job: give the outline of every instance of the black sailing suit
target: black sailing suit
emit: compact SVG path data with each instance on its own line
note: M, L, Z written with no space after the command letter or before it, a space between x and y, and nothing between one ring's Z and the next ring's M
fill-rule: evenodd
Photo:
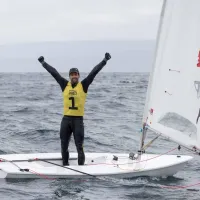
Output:
M84 165L85 160L84 149L83 151L84 133L84 128L83 117L81 116L70 116L64 115L62 119L60 130L61 147L61 151L63 163L63 165L68 165L69 155L68 147L69 145L71 135L73 131L73 134L78 154L78 164L80 165ZM95 77L102 68L106 65L107 61L105 58L104 60L94 67L93 69L85 79L81 81L83 88L83 92L87 93L89 86L93 81ZM64 91L68 83L68 80L67 80L60 75L57 70L45 62L42 65L55 79L59 84L62 90L62 92ZM71 86L76 87L77 83Z

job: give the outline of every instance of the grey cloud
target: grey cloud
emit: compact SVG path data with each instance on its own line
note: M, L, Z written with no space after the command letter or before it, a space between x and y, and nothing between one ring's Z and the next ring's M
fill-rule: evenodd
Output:
M94 0L24 0L0 0L1 4L0 13L0 22L1 26L0 39L0 44L17 43L25 42L52 41L81 40L92 40L107 39L111 40L122 39L144 39L142 38L150 39L155 38L156 28L158 23L162 0Z

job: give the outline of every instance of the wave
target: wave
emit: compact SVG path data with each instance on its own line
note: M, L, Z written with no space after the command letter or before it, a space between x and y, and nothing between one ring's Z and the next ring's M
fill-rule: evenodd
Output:
M18 110L11 111L13 112L22 113L26 113L30 111L29 109L31 108L25 107L21 108L16 109Z

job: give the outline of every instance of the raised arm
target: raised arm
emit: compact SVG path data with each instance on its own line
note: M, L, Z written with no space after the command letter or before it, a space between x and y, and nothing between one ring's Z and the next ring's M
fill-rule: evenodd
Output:
M111 57L109 53L107 53L106 52L105 57L100 63L95 66L89 74L82 82L84 92L87 93L88 88L89 86L93 81L95 77L101 70L106 64L109 59L111 59Z
M49 65L49 64L44 61L44 57L42 56L38 58L38 60L42 65L55 79L59 84L63 92L66 86L67 86L68 80L67 80L61 76L57 70L53 67Z

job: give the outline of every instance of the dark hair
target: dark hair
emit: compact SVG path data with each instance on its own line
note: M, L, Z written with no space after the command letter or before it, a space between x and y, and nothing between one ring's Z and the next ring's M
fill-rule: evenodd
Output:
M69 71L69 75L74 72L78 73L79 75L79 70L76 68L71 68Z

